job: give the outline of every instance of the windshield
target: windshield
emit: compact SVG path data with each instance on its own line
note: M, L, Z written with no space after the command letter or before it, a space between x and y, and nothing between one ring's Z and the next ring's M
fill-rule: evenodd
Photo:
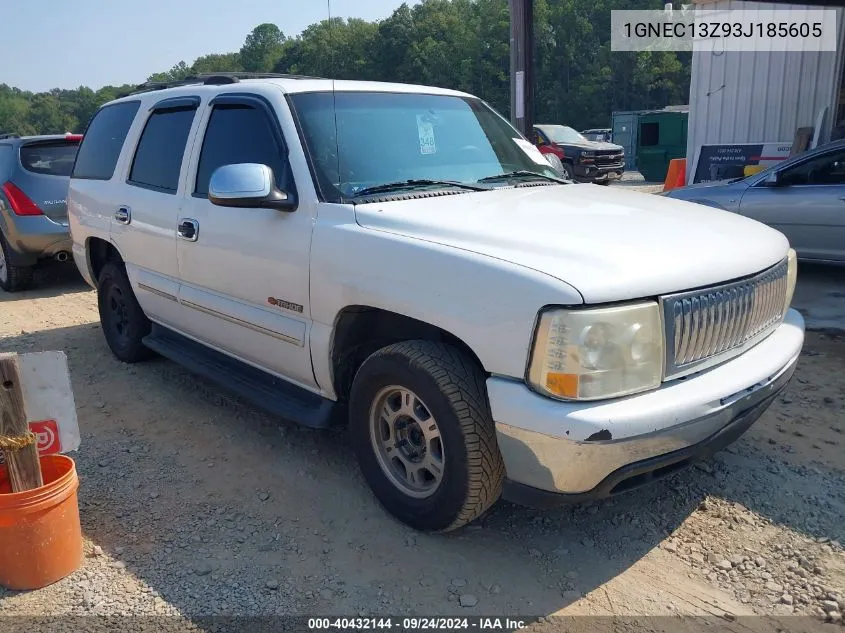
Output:
M388 183L412 180L443 180L472 184L482 179L508 172L529 171L542 175L556 177L557 173L534 146L524 139L509 123L478 99L444 95L376 92L315 92L290 95L290 99L300 124L303 140L311 159L317 180L324 199L335 202L354 196L362 190Z
M601 142L608 141L610 137L609 133L597 132L587 132L582 135L591 141Z
M549 137L549 139L554 143L582 142L588 140L584 136L574 129L566 126L547 126L540 129Z

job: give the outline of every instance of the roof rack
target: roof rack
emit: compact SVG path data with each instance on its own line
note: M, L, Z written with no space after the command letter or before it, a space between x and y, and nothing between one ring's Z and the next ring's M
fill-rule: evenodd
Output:
M292 74L270 73L232 72L219 72L217 73L205 73L188 76L181 80L161 82L145 82L136 86L134 90L120 95L120 97L169 88L190 85L224 85L237 83L243 79L269 79L273 78L294 79L320 79L316 77Z

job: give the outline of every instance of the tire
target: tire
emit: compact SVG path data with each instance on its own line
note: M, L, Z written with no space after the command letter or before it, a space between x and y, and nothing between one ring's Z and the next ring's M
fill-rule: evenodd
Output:
M33 276L33 267L27 266L15 266L10 263L10 254L11 250L4 235L0 231L0 288L7 292L16 292L24 290L30 286Z
M109 347L116 358L127 363L133 363L145 360L153 355L152 351L143 345L142 339L150 333L151 323L144 314L134 295L123 265L114 261L105 263L98 279L98 308L103 331Z
M606 180L599 181L594 184L596 184L604 186L608 186L612 183L611 182L609 179L604 179Z
M448 345L420 340L393 344L379 350L366 359L357 372L352 385L349 408L351 440L364 477L384 508L404 523L420 531L448 532L471 522L496 502L501 494L504 477L504 466L497 444L495 430L487 397L484 374L476 364L460 351ZM414 482L410 480L406 466L419 456L419 449L424 452L418 463L432 465L416 471ZM439 436L433 439L431 423ZM389 416L395 421L392 431ZM438 465L440 469L439 480L436 471Z
M562 173L562 177L565 179L574 181L575 180L573 168L570 164L566 163L562 163L563 170Z

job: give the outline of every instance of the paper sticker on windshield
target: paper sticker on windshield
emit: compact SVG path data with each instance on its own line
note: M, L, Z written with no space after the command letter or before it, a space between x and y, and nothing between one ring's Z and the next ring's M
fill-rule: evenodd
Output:
M433 154L436 152L436 146L434 136L434 129L432 123L426 120L423 115L417 115L417 122L420 146L420 153L424 155Z
M523 139L517 138L513 138L513 140L524 152L531 160L538 164L545 166L549 166L550 164L536 146Z

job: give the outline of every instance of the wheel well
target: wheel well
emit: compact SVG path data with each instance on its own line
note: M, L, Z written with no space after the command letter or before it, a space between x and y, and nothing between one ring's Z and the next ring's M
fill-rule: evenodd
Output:
M449 344L461 350L484 371L483 365L478 357L468 345L457 337L443 329L428 323L390 311L366 306L349 306L342 311L336 320L331 353L333 383L339 400L346 400L357 370L368 356L385 346L405 340L427 340Z
M98 238L89 238L87 246L89 264L95 284L98 281L100 273L104 265L110 261L123 262L121 255L115 246L108 241Z

